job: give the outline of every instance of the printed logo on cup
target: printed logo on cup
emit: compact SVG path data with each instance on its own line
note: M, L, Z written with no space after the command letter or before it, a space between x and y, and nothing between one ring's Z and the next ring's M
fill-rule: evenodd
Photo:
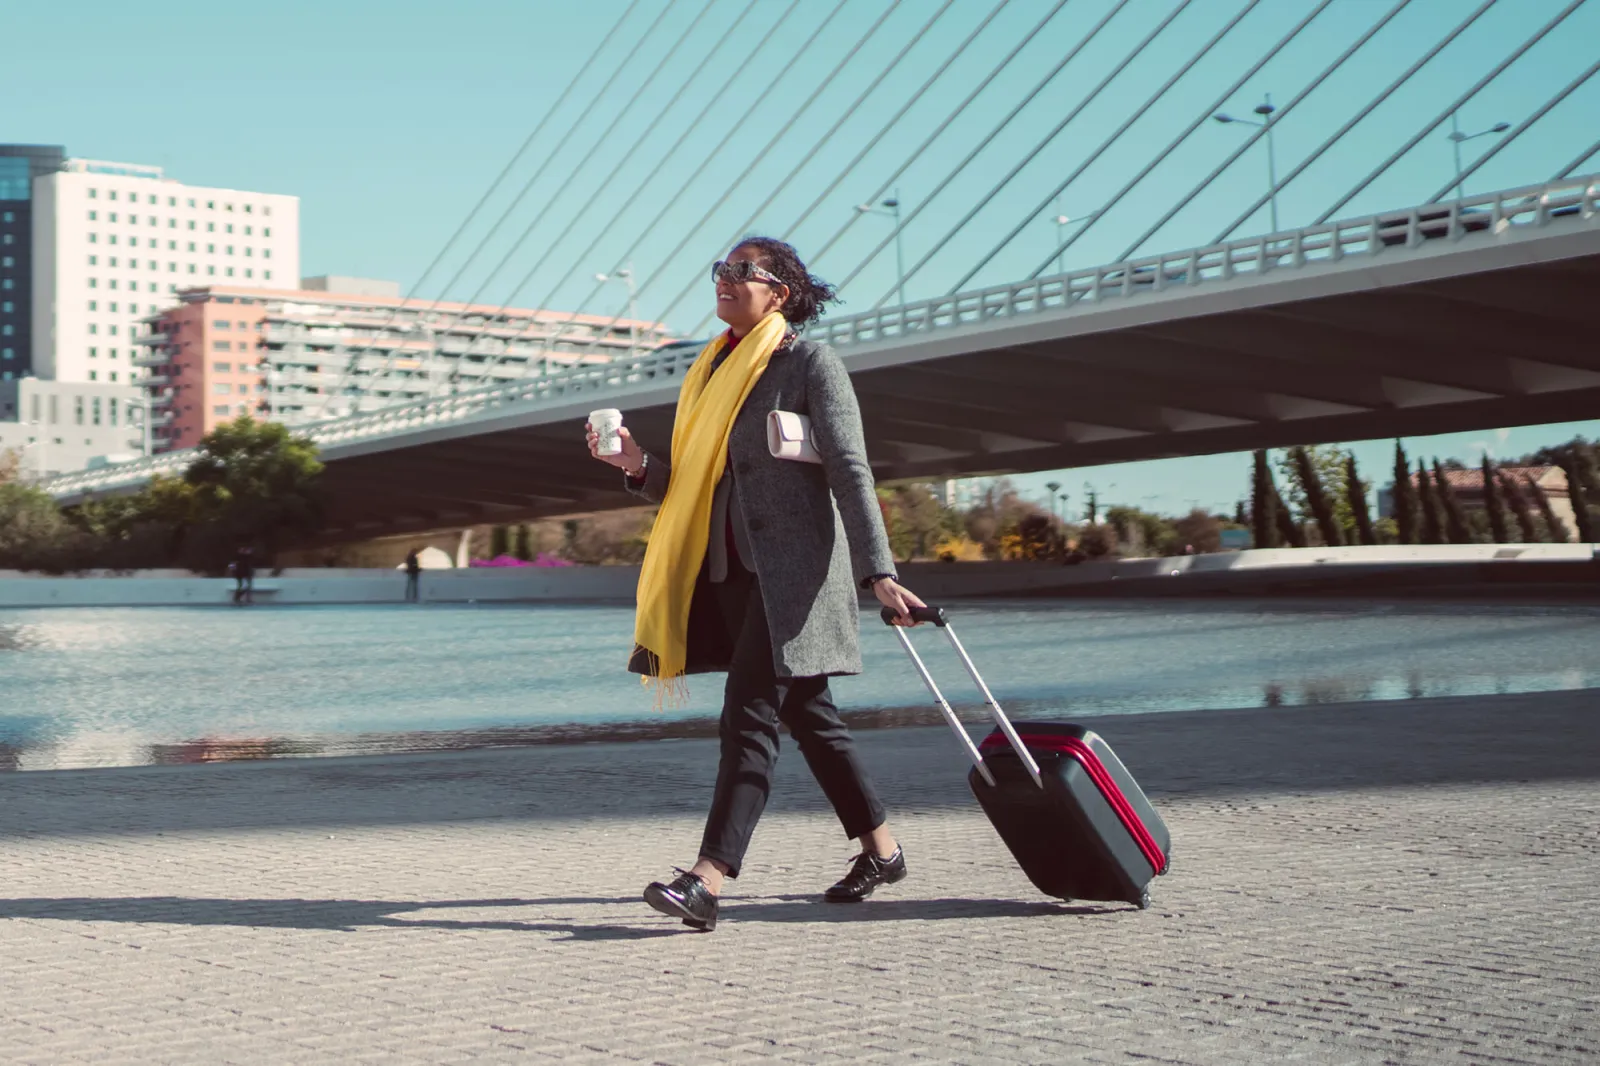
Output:
M619 431L623 423L621 410L613 409L602 409L590 412L589 421L598 437L597 454L604 456L613 456L622 453L622 445Z

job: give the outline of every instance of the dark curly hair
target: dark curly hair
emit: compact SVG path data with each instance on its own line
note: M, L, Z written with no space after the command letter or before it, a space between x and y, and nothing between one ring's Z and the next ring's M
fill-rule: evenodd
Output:
M789 289L789 296L780 310L786 320L798 331L820 318L827 304L841 302L834 287L809 272L793 246L776 238L752 235L743 238L735 244L734 249L749 248L757 251L759 265L781 279Z

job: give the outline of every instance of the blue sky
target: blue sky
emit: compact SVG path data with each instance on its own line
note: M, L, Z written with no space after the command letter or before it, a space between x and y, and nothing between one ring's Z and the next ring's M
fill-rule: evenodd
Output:
M790 234L806 255L845 231L813 268L846 284L844 312L869 309L896 286L896 267L887 219L855 213L1054 3L1012 0L958 53L999 0L956 0L923 32L942 1L848 0L808 49L801 46L839 0L745 0L640 0L622 23L626 2L280 0L269 8L173 0L84 3L6 6L0 20L8 61L0 67L0 141L63 143L73 155L161 164L181 180L300 195L304 272L392 277L421 295L621 312L627 294L592 277L630 261L641 280L640 310L689 331L709 308L704 266L746 229ZM1024 278L1048 260L1057 230L1039 206L1057 183L1083 166L1059 201L1072 216L1096 210L1314 7L1310 0L1132 0L1071 0L894 182L910 219L904 239L910 299L941 294L982 261L972 285ZM1279 193L1282 225L1309 223L1566 5L1555 0L1502 0ZM1474 9L1466 0L1412 0L1343 66L1281 116L1276 132L1279 173L1287 173ZM1252 132L1206 121L1124 198L1095 221L1065 256L1068 268L1115 261ZM1524 119L1588 67L1600 36L1600 3L1589 2L1461 108L1467 130ZM1242 115L1267 92L1285 107L1397 0L1336 0L1223 106ZM1469 193L1547 179L1600 135L1600 79L1590 79L1468 180ZM1128 500L1171 509L1236 499L1247 460L1213 456L1089 472ZM1138 247L1150 253L1212 242L1266 190L1265 155L1256 144ZM1438 129L1338 211L1342 216L1423 201L1452 180L1451 147ZM601 56L436 271L423 272L602 39ZM1517 453L1576 432L1600 437L1600 422L1568 427L1457 435L1424 447L1469 459L1478 439ZM1098 156L1111 134L1231 19L1243 13L1229 35ZM951 66L847 175L843 168L946 59ZM1075 59L1002 128L995 127L1109 13L1111 17ZM1265 206L1231 232L1237 236L1267 228ZM1093 99L1090 92L1130 54L1134 60ZM1136 46L1170 14L1174 17L1141 51ZM1496 138L1468 144L1468 163Z

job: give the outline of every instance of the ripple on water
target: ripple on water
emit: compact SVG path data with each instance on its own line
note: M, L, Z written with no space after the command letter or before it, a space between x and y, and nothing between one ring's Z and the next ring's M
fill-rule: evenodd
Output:
M626 663L633 613L622 607L429 605L229 609L170 608L0 611L0 768L22 769L216 760L711 734L723 684L719 674L691 678L689 705L658 716ZM962 604L954 613L964 640L1001 702L1019 715L1084 717L1118 713L1306 704L1599 686L1600 609L1584 606L1164 602L1157 604L1030 601ZM863 614L864 675L836 681L836 697L861 727L937 721L898 646L871 615ZM915 634L947 695L975 714L970 685L935 631Z

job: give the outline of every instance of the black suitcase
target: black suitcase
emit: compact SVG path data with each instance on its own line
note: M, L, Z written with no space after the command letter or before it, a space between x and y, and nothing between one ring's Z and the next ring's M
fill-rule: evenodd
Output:
M971 789L1024 872L1041 892L1064 899L1127 902L1146 909L1150 904L1148 883L1169 868L1170 835L1162 819L1108 744L1091 730L1065 722L1009 722L939 608L915 610L914 619L932 623L943 630L984 698L997 728L975 746L901 627L895 630L944 717L963 743L974 765L968 776ZM883 609L884 621L892 624L894 611Z

